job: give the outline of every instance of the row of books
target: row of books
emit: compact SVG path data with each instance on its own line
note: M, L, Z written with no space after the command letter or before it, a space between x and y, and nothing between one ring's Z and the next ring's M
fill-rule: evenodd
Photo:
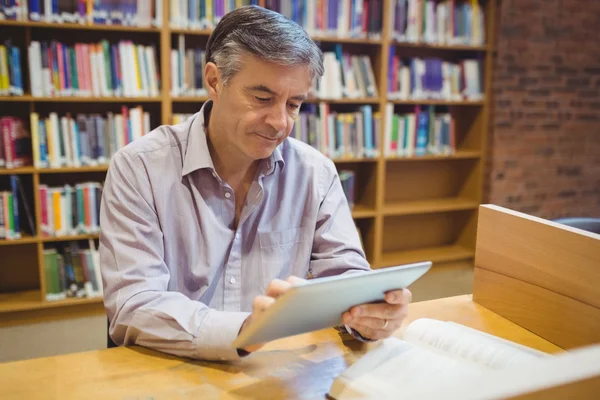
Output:
M355 204L355 181L356 175L354 171L343 169L339 171L339 177L342 187L344 193L349 205L350 209L353 209Z
M31 165L31 142L30 135L25 126L22 120L16 117L8 116L4 117L0 117L0 168L17 168Z
M421 156L429 154L439 155L444 154L452 154L455 150L455 123L450 113L436 113L435 106L415 106L414 112L405 114L393 114L393 104L388 104L386 112L386 130L384 140L384 156L389 157L404 157Z
M62 300L66 298L99 297L103 295L103 290L98 251L96 249L92 240L90 240L90 247L85 249L81 248L77 242L72 242L52 248L43 249L44 270L46 289L45 293L47 301L53 301Z
M366 55L353 55L342 52L342 48L339 43L335 48L335 52L324 52L324 74L319 82L314 82L311 91L311 95L324 99L356 98L377 97L378 95L377 84L371 62L370 57Z
M379 112L374 113L370 105L361 106L357 112L344 113L332 112L326 103L318 104L307 104L305 110L299 113L290 136L311 145L325 155L333 159L346 158L365 158L377 157L379 153L378 137L381 130L381 116Z
M176 28L207 29L213 29L225 14L239 7L247 5L258 5L280 13L302 26L309 35L347 37L379 37L381 33L383 12L383 0L175 0L170 2L170 26Z
M41 231L43 236L50 237L57 237L84 234L92 234L99 233L99 215L102 192L102 184L98 182L86 182L73 185L66 185L58 187L50 187L44 184L38 185L38 194L41 211Z
M173 97L186 96L207 96L207 91L204 86L203 73L206 63L205 54L205 50L201 48L190 49L186 49L184 35L178 35L178 48L171 50L171 94Z
M131 41L123 40L112 44L105 40L95 43L76 43L72 46L57 41L45 42L32 41L28 49L29 63L29 73L32 97L70 96L97 97L157 97L160 92L160 77L155 47L135 44Z
M33 214L30 206L26 199L22 183L18 175L9 175L10 186L10 190L0 191L0 239L5 240L13 240L22 238L21 229L22 226L21 221L20 210L24 210L27 223L31 234L35 233L35 227L33 221Z
M411 43L422 42L430 44L466 45L478 46L483 45L485 40L484 17L483 9L477 0L464 1L448 0L391 0L391 12L393 16L391 28L392 32L392 38L398 41Z
M395 54L392 47L390 51L390 66L388 78L388 98L394 100L422 100L429 99L458 101L463 100L477 101L483 99L483 74L481 61L477 59L466 59L457 63L453 63L437 58L422 58L402 59Z
M14 46L10 40L6 40L3 44L0 44L0 96L21 96L24 94L24 90L21 63L21 50L16 46Z
M31 134L33 151L33 165L38 168L49 168L92 166L107 164L116 151L147 133L151 130L149 113L143 110L141 106L130 108L122 106L121 113L108 112L104 114L78 114L73 117L68 113L64 116L59 117L57 113L51 113L46 117L40 118L39 113L30 113Z
M162 0L53 0L3 0L0 4L0 20L35 21L50 23L66 23L112 25L119 25L145 27L153 26L160 27L162 23Z

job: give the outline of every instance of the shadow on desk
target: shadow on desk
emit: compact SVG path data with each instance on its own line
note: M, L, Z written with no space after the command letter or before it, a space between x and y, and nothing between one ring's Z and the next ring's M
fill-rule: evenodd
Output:
M289 345L277 348L267 345L264 349L236 362L219 362L184 359L137 346L127 347L127 351L133 352L143 358L145 365L161 364L165 361L176 361L173 365L167 367L163 374L181 377L188 377L194 381L192 386L175 388L172 384L166 391L147 393L156 398L178 398L182 396L186 398L210 398L281 399L324 398L334 379L358 358L362 344L353 340L343 340L344 336L330 330L319 335L323 339L312 343L304 340L289 341Z

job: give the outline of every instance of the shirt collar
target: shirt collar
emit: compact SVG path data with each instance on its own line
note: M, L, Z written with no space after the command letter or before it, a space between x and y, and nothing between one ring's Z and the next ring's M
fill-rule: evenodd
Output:
M212 107L212 101L210 100L204 103L199 112L188 120L188 130L187 147L183 162L182 177L196 170L207 168L214 171L214 165L208 147L206 129L206 121L208 121ZM286 144L285 140L281 145L277 146L269 158L265 159L262 164L265 166L264 175L270 175L274 172L276 163L279 163L282 171L285 165L285 162L280 148Z
M214 165L208 147L205 125L205 121L207 121L212 107L212 101L208 101L204 103L199 112L188 120L188 129L187 146L183 162L182 177L196 170L206 168L214 170Z

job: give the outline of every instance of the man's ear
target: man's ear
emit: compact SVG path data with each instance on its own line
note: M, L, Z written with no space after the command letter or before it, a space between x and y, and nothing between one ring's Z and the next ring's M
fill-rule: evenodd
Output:
M205 67L204 74L204 78L209 97L213 102L217 102L223 86L220 71L218 67L212 62L208 62Z

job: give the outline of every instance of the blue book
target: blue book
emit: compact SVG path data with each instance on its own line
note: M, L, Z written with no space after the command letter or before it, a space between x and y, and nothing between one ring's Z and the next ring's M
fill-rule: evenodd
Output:
M389 67L388 70L388 93L392 93L395 88L391 87L393 86L393 77L395 73L398 73L393 69L394 67L395 47L394 45L390 45L389 55L388 62Z
M38 122L39 149L40 153L40 161L41 167L48 167L48 155L47 138L46 125L44 121L40 120Z
M373 149L374 145L373 140L373 128L372 107L369 105L365 105L361 107L363 114L364 133L365 153L366 157L374 157Z
M427 150L428 139L429 133L429 115L427 111L422 111L418 114L417 129L417 134L415 150L415 155L425 155Z
M22 78L21 61L20 54L20 50L16 45L11 47L13 57L11 57L11 61L13 65L15 76L15 94L21 97L24 93L24 90Z

